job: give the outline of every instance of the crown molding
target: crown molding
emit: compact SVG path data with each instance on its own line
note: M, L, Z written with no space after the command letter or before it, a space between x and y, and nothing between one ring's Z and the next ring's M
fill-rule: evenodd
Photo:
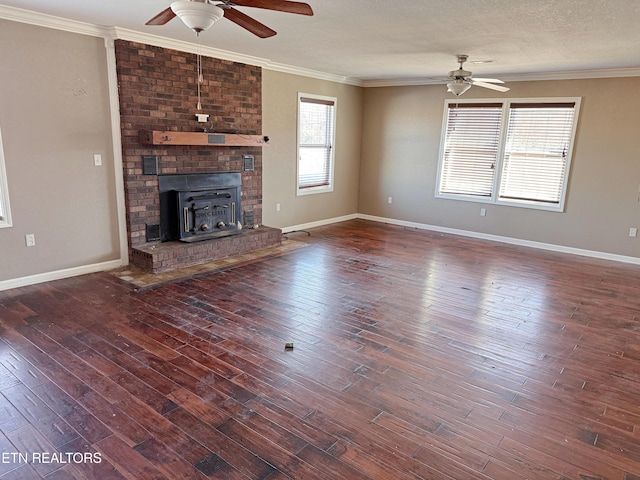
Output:
M108 29L106 28L83 22L70 20L54 16L8 6L0 5L0 18L17 22L23 23L75 33L80 34L97 37L104 37L108 35Z
M245 64L258 66L270 70L340 83L362 86L361 81L343 76L278 63L266 58L252 56L210 47L200 46L194 43L176 40L117 27L104 27L13 7L0 5L0 18L12 21L60 30L68 32L103 38L108 42L118 39L127 40L179 51L196 54L199 50L202 55Z
M354 78L332 74L321 72L300 67L295 67L283 64L271 63L265 67L266 69L296 75L304 76L327 81L351 85L361 87L365 86L361 80Z
M0 5L0 18L13 21L85 35L104 38L108 42L118 39L133 41L194 54L200 49L202 55L261 67L265 69L338 83L362 87L418 86L423 85L441 85L449 80L416 77L406 78L364 80L278 63L266 58L252 56L205 46L198 47L196 43L187 42L116 27L104 27L13 7ZM500 78L507 82L557 80L569 80L626 77L640 76L640 67L549 72L523 74L501 74Z
M627 68L605 69L580 70L518 74L503 74L497 75L502 80L506 82L531 81L570 80L605 78L633 77L640 76L640 67L631 67ZM432 85L441 85L447 83L450 79L436 79L425 77L427 78L417 78L366 80L362 80L362 86L367 87L411 86Z
M204 56L213 57L225 60L257 66L264 67L270 63L270 60L264 58L247 55L197 44L185 41L177 40L155 35L139 32L118 27L113 27L109 29L109 37L115 40L120 39L183 52L195 54L199 52Z
M274 62L266 58L247 55L197 44L139 32L117 27L109 28L110 38L137 42L159 47L195 54L199 51L202 55L245 64L258 66L265 69L340 83L362 86L362 82L346 77Z
M606 78L631 77L640 76L640 67L630 67L626 68L596 69L534 73L526 74L513 74L501 75L501 79L505 81L526 81L549 80L576 80L583 79Z

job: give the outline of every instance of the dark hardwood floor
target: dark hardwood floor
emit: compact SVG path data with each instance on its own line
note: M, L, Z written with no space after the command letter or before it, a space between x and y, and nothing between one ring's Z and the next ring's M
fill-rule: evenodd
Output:
M314 229L311 236L290 233L290 238L311 244L291 253L139 292L109 274L94 274L0 293L0 479L198 479L526 479L640 479L640 267L356 220ZM294 350L285 350L285 342L294 342Z

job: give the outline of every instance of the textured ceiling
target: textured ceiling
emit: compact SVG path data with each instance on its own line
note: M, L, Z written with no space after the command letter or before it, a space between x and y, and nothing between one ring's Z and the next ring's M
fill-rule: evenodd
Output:
M440 0L391 1L387 0L307 0L316 14L308 17L244 7L237 8L276 30L279 34L269 39L259 39L231 22L223 19L201 35L200 40L205 46L260 58L278 64L308 69L361 81L410 80L442 76L457 67L455 54L468 54L471 61L493 60L486 64L465 64L477 76L518 76L543 73L603 69L636 68L640 66L640 1L634 0ZM176 18L163 27L144 26L145 22L170 4L170 0L0 0L4 5L107 27L115 27L197 44L195 35Z

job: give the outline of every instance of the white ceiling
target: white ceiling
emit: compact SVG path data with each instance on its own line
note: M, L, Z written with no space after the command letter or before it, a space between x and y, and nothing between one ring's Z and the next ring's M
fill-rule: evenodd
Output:
M343 77L366 85L387 82L418 82L445 75L457 67L455 54L468 54L471 61L493 60L485 65L469 63L464 66L478 76L496 76L506 79L524 79L529 75L605 69L632 69L636 75L640 64L640 0L395 0L308 0L316 15L309 17L245 7L236 7L277 31L278 35L268 39L260 39L224 18L199 37L203 46L264 59L266 63L295 67ZM3 5L106 27L113 27L184 42L197 43L195 35L177 17L162 27L144 26L145 22L168 6L171 0L0 0Z

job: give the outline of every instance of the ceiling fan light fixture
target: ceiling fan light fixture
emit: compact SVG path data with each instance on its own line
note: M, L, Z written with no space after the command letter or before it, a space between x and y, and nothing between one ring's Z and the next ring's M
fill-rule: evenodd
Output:
M216 5L194 1L183 1L171 2L171 9L183 22L187 27L199 33L208 29L224 16L224 10Z
M471 86L470 84L461 79L456 79L448 83L447 82L448 91L457 96L459 96L466 92Z

